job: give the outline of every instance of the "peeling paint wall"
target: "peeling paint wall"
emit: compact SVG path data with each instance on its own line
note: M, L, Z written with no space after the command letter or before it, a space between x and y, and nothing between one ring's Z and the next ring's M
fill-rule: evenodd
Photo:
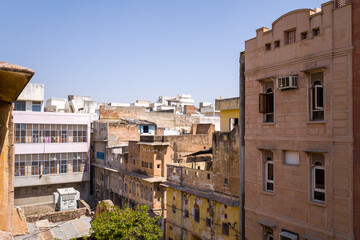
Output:
M166 240L171 239L175 240L199 238L200 239L213 239L233 240L237 239L237 231L239 224L238 220L239 218L239 207L233 207L211 200L199 197L169 188L167 188L166 196L167 198L167 213L166 236ZM199 220L195 219L195 212L196 204L199 208ZM228 235L223 234L223 224L228 225Z

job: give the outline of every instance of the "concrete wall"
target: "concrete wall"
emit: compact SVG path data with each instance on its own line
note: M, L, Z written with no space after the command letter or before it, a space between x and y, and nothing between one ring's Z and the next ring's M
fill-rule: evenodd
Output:
M44 100L44 84L29 83L23 90L19 96L17 100L20 101L39 101L43 102Z
M88 199L88 187L89 189L88 183L83 182L79 182L73 181L75 182L63 182L60 184L49 184L36 186L32 186L22 187L16 188L15 195L15 206L20 207L24 209L26 215L38 213L41 214L55 211L55 207L53 193L57 191L58 188L64 188L73 187L80 192L80 199Z
M335 9L331 1L322 5L322 11L317 13L308 9L297 10L283 15L274 22L271 30L264 28L258 29L256 38L248 40L245 44L246 107L245 130L245 187L246 237L250 239L263 239L263 225L257 222L266 221L276 225L273 229L274 238L278 238L280 231L285 230L299 234L299 237L306 235L315 239L353 239L352 176L352 109L351 104L352 94L351 77L352 67L351 18L351 5ZM274 123L264 123L262 113L259 113L259 95L267 82L272 82L276 86L274 79L293 74L298 74L299 85L297 89L282 91L274 88ZM315 71L324 73L324 121L310 121L310 75ZM311 155L317 152L324 157L325 181L325 203L314 201L312 195L312 168ZM274 192L265 191L265 167L264 160L268 151L273 154L274 168ZM290 165L285 163L285 153L288 149L299 153L299 165ZM283 44L285 32L296 27L296 43ZM320 28L320 36L311 36L314 28ZM308 30L308 38L301 40L300 34ZM272 48L276 40L280 40L280 47ZM270 50L266 50L265 43L272 46Z

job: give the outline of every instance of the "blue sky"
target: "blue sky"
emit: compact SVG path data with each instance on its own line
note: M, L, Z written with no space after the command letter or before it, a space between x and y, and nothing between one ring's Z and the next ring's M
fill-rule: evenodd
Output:
M312 0L291 1L275 0L244 1L240 0L130 0L98 1L82 0L66 1L44 0L1 0L0 17L1 36L0 41L0 60L32 68L36 72L31 82L45 84L45 98L56 97L66 98L70 94L91 96L93 100L107 102L133 102L137 99L155 101L159 95L174 96L180 93L191 94L197 103L201 101L214 102L214 98L224 98L238 96L239 53L244 50L244 41L255 36L255 30L263 26L271 28L271 23L280 16L295 9L320 7L324 1Z

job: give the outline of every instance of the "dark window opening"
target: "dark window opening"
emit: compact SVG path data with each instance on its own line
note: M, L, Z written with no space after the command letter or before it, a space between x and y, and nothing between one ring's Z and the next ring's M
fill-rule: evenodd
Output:
M302 33L301 34L301 40L303 40L307 39L308 35L308 32L304 32Z
M280 47L280 40L278 40L274 42L274 48L276 48Z
M227 223L223 223L222 226L222 233L223 235L227 235L228 237L229 233L229 225Z
M312 33L313 37L321 35L320 34L320 29L318 28L316 28L312 30Z
M194 210L194 221L199 223L200 219L200 210L198 205L196 204L195 203Z
M259 112L264 114L264 122L267 123L274 122L274 94L272 89L270 88L268 89L267 89L266 93L261 93L259 96Z
M265 50L267 51L271 50L271 43L267 43L266 45L265 43Z
M206 218L206 226L209 227L211 226L211 219L210 218Z

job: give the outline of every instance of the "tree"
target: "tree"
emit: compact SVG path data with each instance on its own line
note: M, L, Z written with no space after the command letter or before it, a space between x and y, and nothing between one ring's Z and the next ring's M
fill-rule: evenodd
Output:
M106 210L96 217L96 218L92 223L92 227L90 231L90 235L89 239L100 239L105 240L109 239L113 240L117 239L122 240L157 240L162 238L163 234L161 230L157 224L159 217L154 218L150 217L148 212L149 208L147 205L138 205L135 210L128 207L122 210L117 206L111 206L104 202Z

